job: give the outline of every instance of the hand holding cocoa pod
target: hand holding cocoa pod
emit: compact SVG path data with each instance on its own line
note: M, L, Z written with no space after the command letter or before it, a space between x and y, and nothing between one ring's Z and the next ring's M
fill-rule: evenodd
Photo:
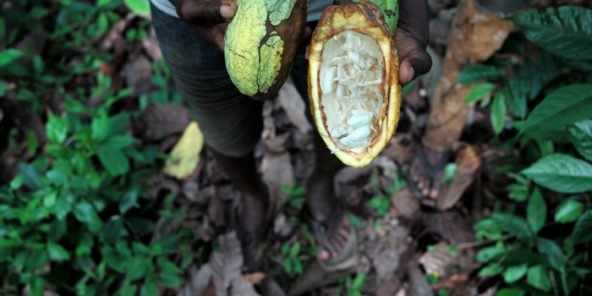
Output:
M175 7L180 18L189 23L195 25L195 28L202 37L215 45L221 50L223 50L224 44L224 38L228 24L234 16L236 11L236 7L235 0L171 0Z

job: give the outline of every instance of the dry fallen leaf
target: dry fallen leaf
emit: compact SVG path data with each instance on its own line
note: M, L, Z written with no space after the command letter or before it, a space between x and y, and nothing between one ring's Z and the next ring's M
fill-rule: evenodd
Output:
M291 80L288 80L280 90L278 100L279 105L283 108L287 116L290 121L301 133L305 134L311 131L312 127L310 123L307 119L305 115L307 111L303 100Z
M152 142L160 141L171 136L175 136L182 133L190 122L189 113L186 109L178 105L172 104L157 104L155 105L149 105L144 111L138 120L134 122L133 126L134 134L139 136L142 140Z
M416 262L410 262L407 267L407 274L409 281L410 287L410 295L415 295L430 296L434 295L434 294L425 276L422 272Z
M185 130L182 136L171 152L170 155L165 164L164 173L170 176L176 177L178 179L183 179L189 177L196 169L199 163L201 153L204 143L204 138L196 122L191 122Z
M409 229L398 224L398 220L392 220L386 218L381 221L382 232L378 234L366 237L362 242L362 246L367 256L369 257L379 279L384 280L397 271L405 260L402 256L407 253L411 245L409 234ZM369 223L366 227L366 233L370 233L375 232L374 225Z
M257 273L245 274L243 277L244 279L253 284L256 285L260 283L265 279L266 275L265 273L259 272L255 272Z
M467 218L455 211L449 211L445 212L440 212L422 215L422 219L428 231L437 234L444 240L450 243L456 244L469 242L474 240L474 233L471 227L471 225Z
M441 242L435 245L434 249L424 254L419 258L419 262L423 267L427 274L431 274L435 273L440 276L444 276L448 275L450 270L450 266L454 264L456 255L458 255L450 251L451 250L451 246L443 242Z
M177 295L180 296L184 296L203 295L203 294L210 284L212 276L212 270L209 264L205 264L198 269L194 266L189 267L190 278L180 290Z
M230 296L258 296L261 295L257 293L252 283L242 277L240 277L234 280L233 280L231 288Z
M270 195L276 206L281 205L289 196L281 190L281 186L291 186L294 178L293 168L290 155L289 153L284 153L282 154L267 154L261 162L261 171L263 176L263 180L269 188Z
M220 245L220 250L213 253L210 258L210 265L212 269L212 274L217 296L226 296L228 295L227 291L233 286L233 282L238 279L241 279L241 271L243 263L243 259L240 246L240 243L235 232L231 232L219 237L218 241ZM245 284L240 281L239 280L240 285ZM250 284L248 281L244 280L246 282Z
M438 198L437 205L439 209L444 210L452 208L462 196L466 190L472 183L476 176L476 174L481 165L481 159L475 150L472 146L468 146L457 152L456 161L458 170L452 182L442 190Z
M134 89L135 94L139 95L149 93L151 86L150 78L152 74L152 67L151 63L147 57L141 54L139 54L129 59L122 69L122 73L125 80L126 84Z
M396 215L409 219L415 219L420 217L416 214L420 211L420 205L418 200L413 193L409 188L404 188L393 195L391 199L392 200L392 204L395 210Z

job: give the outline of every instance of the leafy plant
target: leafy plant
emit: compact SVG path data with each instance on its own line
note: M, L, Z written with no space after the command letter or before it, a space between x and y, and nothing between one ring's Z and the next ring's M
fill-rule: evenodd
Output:
M297 211L301 208L305 201L306 190L303 186L299 185L297 181L294 179L291 185L287 185L281 184L280 188L288 197L288 204Z
M122 3L118 0L98 0L96 4L63 0L50 5L36 0L15 0L3 6L0 18L0 34L6 48L0 51L0 95L14 101L27 103L44 118L47 143L40 143L35 136L21 134L13 129L10 148L25 137L30 158L20 165L18 175L6 186L0 187L0 278L3 283L0 295L20 294L25 287L31 295L43 295L44 291L56 291L61 294L96 295L156 295L165 287L177 287L183 283L183 272L199 253L192 234L185 229L169 234L154 223L159 216L163 224L178 224L178 218L184 216L184 209L174 206L175 195L170 195L163 201L150 198L142 180L158 168L154 165L164 158L155 148L142 148L129 131L130 122L138 114L118 108L124 101L136 100L132 89L115 87L111 77L101 71L100 65L111 60L110 55L99 51L96 43L121 16L114 12ZM47 94L58 96L63 104L63 113L45 109ZM42 51L26 41L37 36L46 36L51 40ZM165 74L152 76L166 81L166 70L160 65L155 66ZM98 107L88 103L93 100L100 100ZM26 45L17 49L17 42ZM155 102L150 97L145 104Z
M393 184L386 186L383 191L378 184L377 178L375 176L371 176L370 183L373 193L376 195L367 202L368 206L373 209L378 217L382 217L387 214L391 207L391 197L396 193L406 187L406 182L398 175L393 176Z
M364 272L363 272L356 274L355 277L347 277L345 281L345 287L346 295L349 296L361 296L363 295L361 290L365 282L367 274Z
M505 130L515 129L517 142L531 161L523 167L517 166L508 175L516 181L507 187L508 197L513 203L505 207L499 205L492 215L481 220L474 227L477 239L491 243L477 253L476 260L485 265L479 272L481 277L501 276L506 287L498 291L498 295L548 294L563 295L582 294L582 284L592 272L590 259L583 254L592 238L588 233L592 226L590 202L592 167L588 153L592 134L590 127L592 100L592 69L576 66L577 62L585 64L592 59L590 53L592 10L579 7L560 7L521 12L511 18L530 42L540 47L540 52L519 64L498 63L494 57L488 64L469 69L461 74L461 82L473 83L482 82L467 97L467 103L484 102L483 106L491 105L491 122L495 134L500 135ZM527 41L520 41L511 48L522 50ZM561 231L557 231L558 225L569 225ZM528 105L535 105L530 112Z
M307 259L308 256L301 254L301 243L297 242L293 244L283 243L281 250L281 256L283 257L282 264L284 271L289 274L301 274L303 271L302 261Z

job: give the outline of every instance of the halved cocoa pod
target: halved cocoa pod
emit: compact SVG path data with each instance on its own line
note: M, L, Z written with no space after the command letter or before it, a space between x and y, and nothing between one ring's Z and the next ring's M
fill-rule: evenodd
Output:
M380 8L370 1L362 0L357 3L349 3L330 6L325 9L313 34L309 52L309 94L310 106L317 129L329 149L346 165L357 167L367 166L382 150L392 137L398 123L402 92L398 81L399 63L394 42L394 37L387 24Z

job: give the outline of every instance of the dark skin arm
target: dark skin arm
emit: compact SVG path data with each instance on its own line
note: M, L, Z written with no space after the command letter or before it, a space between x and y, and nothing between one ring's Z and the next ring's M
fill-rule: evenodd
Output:
M426 50L428 39L428 9L426 0L399 0L400 14L396 39L396 43L400 61L399 81L402 85L406 85L418 76L427 72L431 67L431 59ZM201 36L223 50L226 27L236 12L236 5L234 0L171 0L179 16L189 23L194 24L196 29ZM310 34L310 28L304 31Z

